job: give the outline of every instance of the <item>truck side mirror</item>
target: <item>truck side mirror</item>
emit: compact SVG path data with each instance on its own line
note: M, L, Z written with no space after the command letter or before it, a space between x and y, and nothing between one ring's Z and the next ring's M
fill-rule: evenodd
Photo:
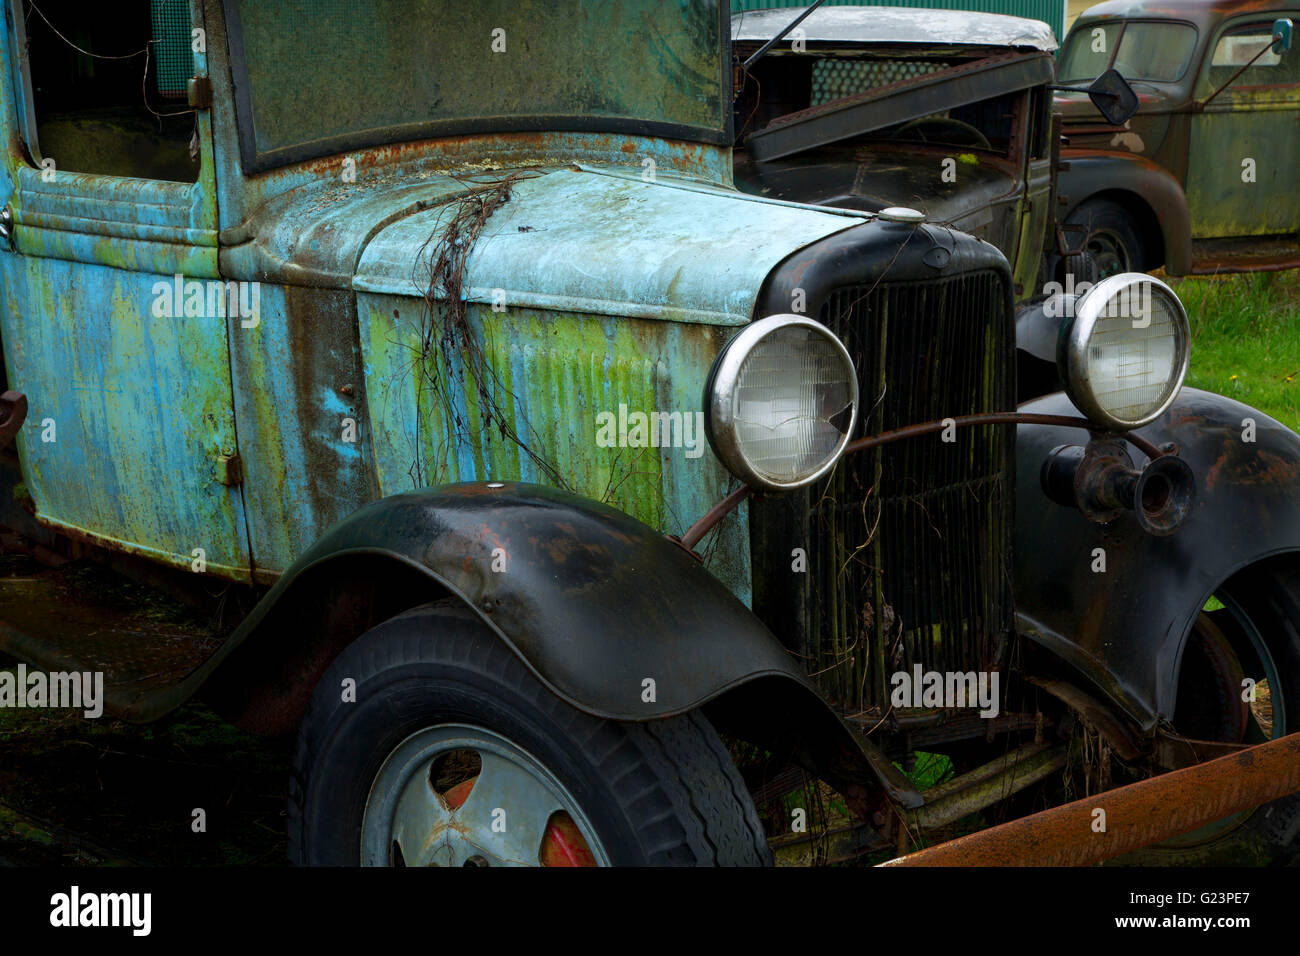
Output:
M1136 113L1138 105L1138 97L1130 85L1116 69L1109 69L1098 77L1088 88L1088 94L1094 105L1110 124L1121 127Z
M1279 55L1289 50L1291 46L1293 23L1289 18L1280 18L1274 21L1272 29L1273 37L1272 52Z

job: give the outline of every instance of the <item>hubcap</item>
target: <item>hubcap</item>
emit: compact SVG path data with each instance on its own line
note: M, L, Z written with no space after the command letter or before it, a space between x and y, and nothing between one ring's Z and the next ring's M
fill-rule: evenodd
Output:
M1095 261L1099 280L1114 275L1131 271L1127 250L1118 236L1108 231L1097 230L1090 235L1087 246Z
M466 866L608 865L608 858L584 813L568 791L540 761L508 739L483 728L461 725L442 725L413 733L390 753L371 784L362 825L361 862L371 866ZM477 757L477 773L461 770L462 779L439 791L439 777L447 759Z

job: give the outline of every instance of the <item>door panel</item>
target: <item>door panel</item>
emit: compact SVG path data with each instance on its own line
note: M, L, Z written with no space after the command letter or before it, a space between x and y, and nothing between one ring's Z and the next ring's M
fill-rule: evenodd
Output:
M1037 286L1052 209L1052 164L1050 159L1039 159L1028 162L1027 203L1021 218L1021 231L1017 244L1013 269L1018 298L1031 296L1043 292Z
M41 520L54 526L87 534L103 544L175 564L191 565L195 548L203 548L208 572L240 579L247 578L248 556L239 487L219 483L217 456L236 451L225 321L196 317L157 317L152 307L162 286L174 287L174 277L51 258L8 253L0 257L5 293L2 333L9 386L29 396L28 420L17 436L24 478Z
M1293 187L1296 170L1300 168L1300 50L1294 49L1278 57L1268 52L1210 101L1204 111L1191 116L1187 187L1194 239L1290 234L1300 230L1300 196ZM1206 56L1196 90L1198 102L1203 102L1233 75L1268 39L1274 14L1266 20L1233 22L1217 37Z
M239 580L250 580L247 534L238 469L228 340L228 298L217 278L216 187L209 111L192 112L196 181L166 181L82 172L42 160L29 78L29 56L14 58L13 49L27 50L22 21L8 9L8 31L0 31L1 115L11 135L3 155L6 207L12 218L13 247L0 249L0 325L8 387L28 395L29 415L16 440L26 486L41 521L108 546L188 568L201 548L207 572ZM193 75L206 76L206 55L193 52ZM47 34L45 54L66 40Z

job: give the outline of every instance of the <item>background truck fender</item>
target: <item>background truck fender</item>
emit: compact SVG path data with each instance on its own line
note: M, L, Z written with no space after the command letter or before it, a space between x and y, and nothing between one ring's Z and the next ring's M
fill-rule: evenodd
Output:
M1156 258L1162 262L1167 273L1176 276L1189 274L1192 262L1190 212L1184 189L1170 172L1148 159L1129 153L1064 148L1061 152L1063 168L1060 172L1057 187L1058 204L1057 217L1061 223L1086 200L1099 197L1112 199L1121 204L1137 220L1147 242L1158 241L1160 251ZM1074 246L1080 238L1067 232L1066 240Z

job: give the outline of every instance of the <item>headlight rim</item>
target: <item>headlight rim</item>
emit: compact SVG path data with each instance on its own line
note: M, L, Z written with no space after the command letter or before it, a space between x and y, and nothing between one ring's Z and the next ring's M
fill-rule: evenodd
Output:
M1072 317L1062 328L1058 354L1058 364L1067 395L1084 416L1107 430L1123 433L1143 427L1158 419L1173 404L1184 385L1190 362L1190 326L1186 309L1174 290L1166 283L1146 273L1129 272L1116 274L1100 280L1075 300ZM1180 352L1177 373L1160 404L1144 416L1134 419L1124 419L1102 407L1096 396L1087 371L1086 354L1088 343L1105 307L1125 286L1136 285L1143 282L1152 283L1152 297L1162 294L1166 295L1176 310Z
M843 342L824 324L795 313L779 313L749 322L729 339L713 362L705 387L705 432L714 453L731 474L755 491L780 493L806 487L828 474L839 462L857 427L860 408L860 397L856 366ZM780 482L759 474L740 451L733 414L733 402L736 383L745 360L759 343L778 330L791 327L807 328L832 343L849 371L851 410L850 420L834 451L816 471L796 481Z

